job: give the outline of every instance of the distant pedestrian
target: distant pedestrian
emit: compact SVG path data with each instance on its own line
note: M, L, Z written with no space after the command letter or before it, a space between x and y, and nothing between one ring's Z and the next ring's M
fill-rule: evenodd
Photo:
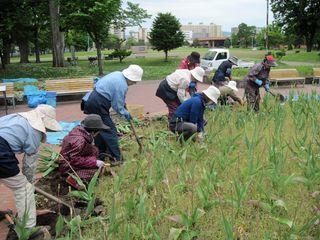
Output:
M100 154L104 154L111 155L112 159L110 161L111 165L115 166L123 163L118 141L117 130L110 116L110 108L112 107L115 111L128 120L132 119L131 115L125 107L125 100L128 89L128 86L135 84L142 80L143 70L139 65L130 65L130 66L122 71L123 72L117 71L113 72L99 79L95 86L95 89L84 97L81 105L85 114L96 114L100 115L104 124L110 127L111 131L101 131L99 135L95 139L95 143L99 150Z
M170 121L173 113L179 105L189 98L187 95L187 90L190 84L190 83L200 81L198 82L203 82L204 71L201 67L197 67L192 70L183 69L179 69L169 75L160 83L156 93L156 97L157 96L162 99L167 106L169 112L168 117Z
M247 100L248 104L248 109L254 110L257 114L259 111L260 95L259 88L263 86L267 92L270 90L269 81L269 75L271 67L274 67L278 65L275 62L275 60L272 55L267 55L263 60L262 62L254 65L250 70L248 74L244 79L245 83L245 96Z
M180 105L174 113L172 119L170 120L169 127L172 132L177 133L182 136L185 141L197 133L197 138L202 140L203 136L205 122L203 117L205 108L207 104L212 103L212 102L216 104L220 95L220 90L213 86L211 86L205 90L201 93L196 93L195 96L187 100Z
M238 60L236 57L232 56L227 60L222 62L216 71L213 78L212 79L212 84L217 87L219 87L227 84L228 80L232 81L232 68L235 64L236 67L238 64Z

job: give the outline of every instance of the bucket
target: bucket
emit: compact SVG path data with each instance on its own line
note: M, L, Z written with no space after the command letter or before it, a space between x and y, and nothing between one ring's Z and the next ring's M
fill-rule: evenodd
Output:
M56 108L56 99L57 93L53 91L47 91L46 94L47 103L45 104L47 104L55 108Z

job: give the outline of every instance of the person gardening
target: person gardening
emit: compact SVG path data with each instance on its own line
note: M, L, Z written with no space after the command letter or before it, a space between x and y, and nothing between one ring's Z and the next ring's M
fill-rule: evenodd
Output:
M8 115L0 118L0 182L9 188L14 192L15 203L19 219L23 219L24 213L28 214L28 218L26 222L26 228L32 228L36 226L36 208L34 192L35 173L37 164L37 155L40 144L45 142L47 131L62 131L61 127L56 120L56 112L54 108L48 105L39 105L37 108L31 111L13 114ZM19 163L15 155L24 153L22 173L20 170L18 165Z
M220 93L219 89L213 86L211 86L205 90L201 93L197 93L191 98L182 103L177 109L174 113L172 119L170 120L169 127L172 132L182 135L182 139L186 140L193 136L197 132L197 139L202 139L204 130L204 120L203 116L206 105L212 102L217 103Z
M169 75L160 83L158 88L156 92L156 96L162 99L167 106L169 112L168 117L170 121L173 113L179 105L189 98L186 93L186 90L189 86L191 82L198 82L196 81L203 82L204 71L201 67L197 67L192 70L183 69L179 69Z
M259 88L263 86L268 93L270 89L268 78L269 80L269 75L271 67L274 67L278 65L275 62L275 60L272 55L266 55L262 62L254 65L250 70L248 74L244 79L245 83L245 96L247 100L248 104L248 110L251 109L255 111L257 113L259 112L260 94Z
M200 54L197 52L192 52L190 55L183 59L179 66L179 69L185 69L192 70L197 67L200 66ZM197 92L197 82L190 82L190 84L188 88L188 91L191 97Z
M125 106L125 98L128 90L128 86L133 85L142 80L143 70L139 65L131 65L130 66L122 71L123 72L117 71L113 72L103 77L97 82L93 91L86 94L82 100L81 107L85 114L95 114L100 115L104 124L110 127L110 131L101 130L99 135L95 139L95 145L99 148L99 153L104 155L107 153L111 156L110 164L114 166L122 164L123 161L120 150L116 127L111 118L109 112L111 107L119 114L125 117L129 122L132 118Z
M222 105L227 105L228 101L229 96L233 101L237 102L241 105L243 105L243 101L236 95L236 92L238 92L238 87L237 89L236 82L234 81L229 81L227 85L222 85L224 86L219 87L220 92L220 96L218 100L218 102Z
M227 60L222 62L216 71L212 79L212 84L217 87L219 87L227 84L228 79L227 81L226 78L228 78L231 82L232 78L232 67L238 65L238 60L236 57L232 56Z
M61 157L59 159L59 170L62 175L66 177L66 180L69 184L78 189L79 185L77 184L75 179L67 175L70 173L76 173L84 182L88 183L92 178L98 169L104 165L104 162L98 159L99 151L97 147L93 145L94 139L99 133L101 131L110 131L110 127L106 126L103 122L100 116L95 114L90 114L82 121L80 126L77 126L63 139L62 146L60 153Z

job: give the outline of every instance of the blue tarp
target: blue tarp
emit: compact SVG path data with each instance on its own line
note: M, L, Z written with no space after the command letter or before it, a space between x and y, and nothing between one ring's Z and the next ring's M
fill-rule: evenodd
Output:
M59 132L48 132L47 134L47 138L46 143L55 145L59 145L62 141L65 136L75 127L79 125L80 125L80 121L69 122L65 122L61 121L59 123L61 126L63 130Z
M37 86L30 85L26 85L25 87L24 85L24 96L35 95L37 95L39 92L39 90Z
M3 83L11 83L9 82L16 83L29 83L38 82L38 80L34 78L18 78L16 79L2 79L3 81Z

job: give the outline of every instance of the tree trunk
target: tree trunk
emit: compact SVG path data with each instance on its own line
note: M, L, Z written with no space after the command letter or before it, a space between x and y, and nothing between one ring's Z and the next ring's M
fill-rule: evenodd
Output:
M167 50L163 51L165 52L165 61L168 61L168 51Z
M101 44L97 42L94 44L96 44L97 54L98 65L99 71L99 76L103 76L103 63L101 57Z
M29 63L29 58L28 60L29 54L29 48L28 41L25 37L24 39L19 39L18 42L19 49L20 55L20 63Z
M64 67L64 49L65 45L64 40L64 33L60 32L59 25L59 6L56 0L49 0L50 21L51 21L52 36L53 50L52 48L53 56L53 66L56 67Z
M34 43L35 51L36 59L36 63L40 63L40 57L39 42L38 30L36 27L34 30Z
M315 30L313 30L313 31L306 34L305 39L306 37L307 52L311 52L312 50L313 45L314 41L315 34Z
M11 44L11 40L9 36L7 37L5 37L1 40L3 40L3 54L2 52L3 56L2 55L4 63L5 64L10 64L10 58Z
M2 69L5 70L5 64L6 66L4 56L1 50L0 51L0 57Z

